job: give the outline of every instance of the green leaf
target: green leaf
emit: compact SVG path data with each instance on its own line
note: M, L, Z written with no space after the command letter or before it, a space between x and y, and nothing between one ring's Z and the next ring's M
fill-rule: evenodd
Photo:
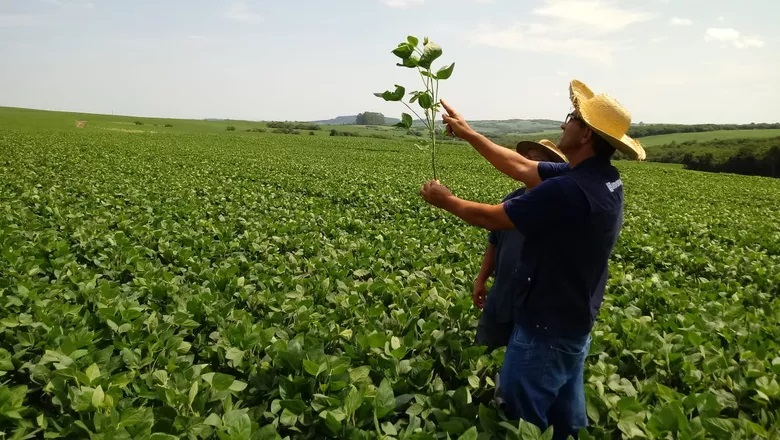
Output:
M411 68L415 68L418 67L419 63L419 59L420 58L415 55L413 55L408 58L404 59L401 63L397 63L396 66L403 67Z
M105 395L103 390L101 386L99 385L93 392L91 401L93 406L97 408L101 408L103 404L105 399Z
M735 430L736 427L732 421L728 419L716 418L702 418L702 425L709 434L712 434L712 438L725 439L729 439Z
M154 414L150 408L125 408L121 413L121 420L117 426L118 428L131 427L136 430L141 429L150 429L154 423Z
M228 390L235 392L239 392L244 390L247 387L247 383L243 382L242 381L234 380L229 387Z
M419 94L418 99L418 104L424 109L430 109L433 104L431 95L427 92Z
M397 430L394 425L390 422L386 422L382 424L382 430L386 435L391 436L395 436L398 434Z
M348 394L344 401L344 411L346 412L347 416L351 416L361 406L363 399L362 393L354 386L351 386Z
M307 359L303 359L303 367L306 372L312 376L315 377L319 374L320 370L319 369L319 363Z
M353 383L360 383L365 381L368 379L370 371L370 366L362 366L353 369L349 371L350 381Z
M306 403L299 399L282 400L280 403L281 407L292 412L293 414L298 415L303 414L308 407Z
M377 390L377 394L375 398L374 407L376 415L380 419L394 410L396 402L391 384L387 378L384 378Z
M98 378L99 378L101 373L97 364L93 363L86 369L85 373L89 381L89 384L91 384Z
M19 326L19 322L17 318L12 316L13 317L7 317L0 320L0 324L1 324L9 328L13 328Z
M283 425L288 426L295 426L297 422L297 415L291 411L285 408L282 412L279 420Z
M253 434L252 440L283 440L279 434L273 425L265 425Z
M231 439L250 439L252 434L250 417L242 410L234 410L227 413L223 418L224 425L223 425ZM239 412L242 414L235 414Z
M226 351L225 358L230 361L234 367L241 365L241 361L244 355L244 351L239 349L235 347L231 347Z
M499 422L500 419L495 409L490 408L480 403L478 412L479 416L480 425L484 431L490 433L494 433L498 432Z
M0 348L0 371L13 371L14 367L11 353L5 349Z
M198 385L198 380L194 380L191 386L189 391L188 398L189 405L193 405L192 404L197 395L199 386Z
M420 57L419 66L426 69L430 69L433 62L442 55L442 51L441 47L437 44L431 41L425 43L423 50L423 55Z
M400 43L397 48L392 51L393 54L400 58L404 60L409 58L414 52L414 47L415 45L411 45L407 43Z
M354 271L353 272L353 277L356 278L361 279L359 278L364 278L369 275L370 275L370 272L365 269L361 268Z
M211 413L204 421L203 423L207 425L216 427L220 427L222 424L221 418L216 414L215 413Z
M440 80L445 80L451 77L451 76L453 72L455 63L453 63L448 66L443 67L439 69L436 73L435 77Z
M368 335L368 343L370 348L382 348L387 339L385 334L377 332L373 332L372 334Z
M393 92L387 91L380 93L374 93L375 96L383 98L386 101L394 102L395 101L401 101L405 94L405 88L399 85L395 85L396 88Z
M412 116L406 113L402 113L400 122L399 122L393 125L396 127L402 127L400 128L410 129L413 123L413 121Z
M419 39L416 37L411 35L407 37L407 44L414 48L415 47L419 44Z
M526 440L537 440L542 438L542 431L535 425L531 423L524 420L520 420L518 427L518 431L521 439Z
M202 378L213 387L216 391L225 391L229 389L233 384L234 380L233 376L222 373L207 373L202 375Z
M476 427L472 427L458 437L458 440L477 440L478 436L477 428Z
M168 380L168 375L167 371L163 370L156 370L152 375L156 380L158 382L162 385L164 386L167 384Z
M637 426L637 422L632 419L625 419L618 422L618 427L621 432L628 438L646 438L644 431Z

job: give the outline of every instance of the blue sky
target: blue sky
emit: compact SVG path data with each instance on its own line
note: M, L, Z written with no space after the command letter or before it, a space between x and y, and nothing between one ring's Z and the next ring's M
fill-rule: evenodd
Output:
M398 67L390 51L408 35L427 36L444 48L440 63L457 63L451 79L440 84L440 94L469 119L543 118L562 119L569 110L568 81L579 78L596 91L611 94L629 109L635 122L722 123L780 122L780 26L780 3L775 0L620 0L265 0L226 2L199 0L124 1L114 0L0 0L0 105L130 115L193 118L214 117L257 120L314 120L375 110L396 118L403 109L400 103L385 103L372 94L400 84L414 89L420 82L413 71Z

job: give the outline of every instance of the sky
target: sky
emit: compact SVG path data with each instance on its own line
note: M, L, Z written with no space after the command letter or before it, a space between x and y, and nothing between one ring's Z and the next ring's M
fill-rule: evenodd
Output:
M776 0L335 0L265 0L225 1L203 0L0 0L0 106L158 117L309 121L373 111L397 118L405 108L401 103L388 103L372 95L400 84L413 91L423 86L415 70L395 66L399 60L390 52L409 35L431 38L444 50L434 67L456 63L451 78L439 84L439 95L469 120L532 118L562 120L571 108L567 90L570 79L581 80L597 93L608 93L626 107L636 123L727 123L780 122L780 3Z

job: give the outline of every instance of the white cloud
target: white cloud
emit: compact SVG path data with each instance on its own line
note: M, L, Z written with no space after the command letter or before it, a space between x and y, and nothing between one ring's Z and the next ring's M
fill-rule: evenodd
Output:
M660 36L658 37L654 37L649 40L650 43L652 44L656 44L669 40L669 37L667 36Z
M692 20L684 18L676 17L672 17L669 21L670 24L676 26L689 26L692 24Z
M653 19L655 14L634 11L623 9L601 0L546 0L546 5L533 11L535 15L551 18L569 24L584 25L594 32L614 32L625 28L632 24Z
M224 14L225 18L238 22L249 23L256 23L262 21L262 16L250 10L246 3L242 2L233 2Z
M595 39L589 39L574 35L561 35L556 32L547 32L545 27L530 25L518 25L502 29L495 29L484 25L471 35L471 40L475 43L498 48L534 52L542 52L565 53L582 58L596 61L609 63L613 61L615 49L611 43Z
M720 22L724 22L725 21L725 17L721 16L720 16L716 19Z
M408 8L414 6L423 4L425 0L383 0L383 3L388 6L394 8L399 8L403 9Z
M30 14L15 14L0 14L0 27L18 27L35 26L40 24L44 21L38 16Z
M477 2L475 3L486 4L490 4L495 2L495 0L474 0Z
M626 10L602 0L545 0L544 5L532 12L541 21L520 23L502 28L484 24L471 33L470 38L473 43L494 47L529 52L539 52L556 53L608 64L614 63L616 50L621 49L621 42L613 38L607 39L603 35L620 31L635 23L652 19L654 15L650 13Z
M727 44L731 44L735 47L740 49L747 48L758 48L762 47L766 44L759 36L753 35L744 35L732 28L707 28L705 35L705 41L722 43Z

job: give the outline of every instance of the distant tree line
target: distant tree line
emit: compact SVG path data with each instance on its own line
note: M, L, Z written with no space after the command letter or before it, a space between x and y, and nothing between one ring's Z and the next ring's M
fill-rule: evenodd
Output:
M656 135L679 133L702 132L724 130L747 130L770 129L776 129L780 128L780 123L753 123L749 124L695 124L691 125L675 124L640 124L631 126L628 132L629 136L637 138Z
M320 125L311 123L299 122L285 122L274 121L266 123L269 128L279 129L298 130L321 130Z
M353 136L358 137L361 135L360 134L356 132L344 131L340 131L335 129L331 129L330 132L330 136Z
M682 163L686 169L714 172L720 172L771 177L780 177L780 137L773 138L716 140L704 142L690 141L678 144L674 142L670 144L647 149L649 161L675 163Z
M382 113L370 112L365 112L357 114L355 123L358 125L385 125L386 121L385 117Z

